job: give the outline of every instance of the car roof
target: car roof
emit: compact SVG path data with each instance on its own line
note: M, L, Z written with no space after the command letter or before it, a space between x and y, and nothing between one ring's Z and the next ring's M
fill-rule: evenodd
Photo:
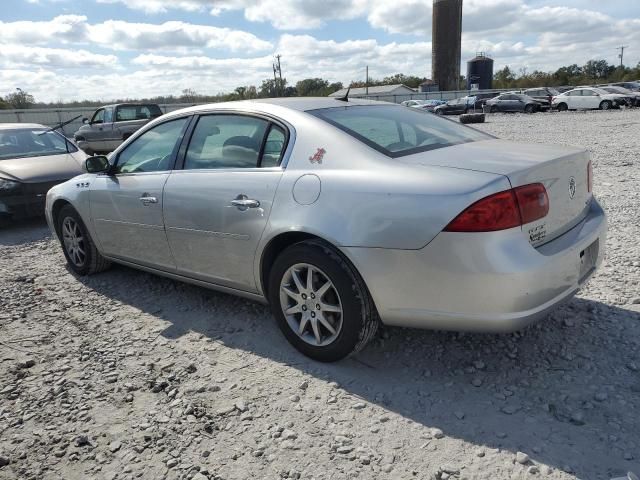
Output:
M45 126L40 124L30 123L0 123L0 130L17 129L33 129L48 128Z
M159 118L167 118L188 113L195 113L216 110L231 110L236 109L243 110L248 112L255 111L267 113L288 110L303 112L320 109L359 106L369 106L373 105L390 106L401 106L394 103L361 99L357 98L350 98L347 102L329 97L292 97L288 98L272 98L249 100L236 101L215 103L193 106L167 113Z

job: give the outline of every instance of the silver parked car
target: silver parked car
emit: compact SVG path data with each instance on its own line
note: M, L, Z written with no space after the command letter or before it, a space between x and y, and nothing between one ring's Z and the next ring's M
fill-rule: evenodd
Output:
M82 173L86 155L60 133L40 124L0 124L0 225L12 219L43 215L47 191L53 186Z
M591 192L591 165L588 153L576 148L520 144L504 141L420 110L380 102L318 98L288 98L214 104L172 112L146 125L108 157L89 157L86 175L53 188L47 196L47 220L62 244L69 266L80 275L103 271L111 261L268 303L287 340L305 354L321 361L335 361L365 346L380 324L455 330L499 332L520 329L575 293L591 276L604 256L606 216Z

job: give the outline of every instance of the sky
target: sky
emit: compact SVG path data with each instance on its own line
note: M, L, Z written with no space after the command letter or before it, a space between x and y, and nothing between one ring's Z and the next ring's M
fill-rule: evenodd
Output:
M33 94L37 101L103 100L180 94L186 88L204 94L228 93L239 86L256 85L273 76L272 65L274 55L281 54L282 73L291 85L304 78L315 77L346 83L364 79L367 64L371 78L380 78L397 73L431 77L431 44L432 0L0 0L0 96L20 88ZM624 64L634 66L640 62L640 0L463 0L462 74L477 51L484 51L495 60L495 70L507 65L515 71L551 70L573 63L581 65L590 59L605 59L611 63L619 63L617 46L626 45Z

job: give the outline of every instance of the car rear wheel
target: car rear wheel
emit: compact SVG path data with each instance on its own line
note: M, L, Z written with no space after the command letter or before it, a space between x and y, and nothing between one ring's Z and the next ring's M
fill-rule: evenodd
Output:
M558 108L558 111L563 112L568 110L568 107L566 103L560 103L557 108Z
M602 110L607 110L611 109L612 105L610 101L609 101L606 100L601 102L599 108Z
M529 114L534 113L535 109L534 105L526 105L524 111L524 112Z
M105 270L110 266L110 262L103 257L97 249L85 225L76 210L71 205L67 205L60 210L57 219L58 232L60 237L65 257L71 269L76 273L80 275L88 275Z
M289 342L303 354L318 361L331 362L339 360L362 349L376 333L379 322L377 312L363 280L353 266L335 249L320 241L311 240L292 245L278 256L270 272L268 296L272 311L279 327Z

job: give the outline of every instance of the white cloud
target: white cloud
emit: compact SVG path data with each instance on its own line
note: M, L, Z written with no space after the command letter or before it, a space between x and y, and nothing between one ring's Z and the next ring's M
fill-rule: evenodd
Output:
M255 52L268 50L272 48L272 43L260 39L251 33L225 28L191 24L177 21L171 21L160 24L134 23L112 20L91 26L92 40L107 48L113 48L119 50L141 50L189 48L207 48L220 49L224 48L234 51Z
M90 67L109 68L117 66L118 62L118 58L114 55L105 55L97 54L84 50L73 50L53 48L22 46L24 45L0 44L0 65L7 67L12 67L22 65L27 65L54 68L67 68Z
M160 24L142 23L134 23L117 20L110 20L95 24L89 24L86 16L65 15L56 17L50 21L32 21L0 22L0 42L30 45L50 45L55 42L66 44L94 44L107 49L122 50L150 50L159 49L172 50L201 48L222 49L252 53L272 49L271 43L245 31L173 21Z
M87 17L78 15L62 15L56 17L49 21L26 21L4 22L0 21L0 41L17 43L21 43L29 45L47 45L53 40L59 41L65 43L71 43L85 40L88 34Z

